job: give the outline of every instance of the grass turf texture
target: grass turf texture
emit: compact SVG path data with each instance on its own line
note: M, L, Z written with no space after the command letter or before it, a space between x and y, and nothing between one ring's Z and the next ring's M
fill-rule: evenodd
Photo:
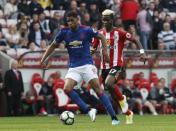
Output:
M134 120L134 124L132 125L125 125L125 116L120 114L119 118L121 122L119 126L113 126L111 125L111 121L109 117L105 115L98 115L95 123L91 122L88 116L82 115L76 115L75 117L75 121L74 125L66 126L68 125L63 125L59 119L58 121L58 117L54 116L54 117L7 117L1 117L0 120L0 131L176 131L176 115L161 115L157 116L147 115L141 116L135 115Z

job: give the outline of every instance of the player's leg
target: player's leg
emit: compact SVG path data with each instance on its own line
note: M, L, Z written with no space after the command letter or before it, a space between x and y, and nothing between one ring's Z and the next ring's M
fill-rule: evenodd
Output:
M105 81L105 86L109 91L112 97L115 101L119 101L119 103L121 107L123 113L126 113L128 109L128 105L126 101L126 97L123 95L119 89L119 87L115 84L116 80L116 76L119 75L120 70L121 72L121 67L113 67L109 72L109 73Z
M98 79L97 70L95 66L91 65L86 68L85 69L86 74L85 72L83 76L83 77L85 81L89 83L91 87L93 87L98 96L99 96L100 100L104 106L111 117L112 119L112 125L118 125L119 123L119 122L116 116L115 112L109 99L105 94L103 89L101 87Z
M73 90L74 86L76 86L78 82L80 82L82 79L80 75L81 74L79 74L75 71L69 69L69 70L66 76L66 79L64 87L65 92L67 93L74 103L75 102L81 109L81 111L82 109L84 113L88 113L92 121L95 121L96 113L96 109L90 109L86 103L80 98L79 94Z
M123 113L125 113L126 117L126 123L128 124L132 124L133 122L133 113L132 111L128 109L128 104L126 100L126 96L122 94L120 90L119 89L119 88L115 83L118 78L119 76L120 78L122 74L118 74L121 73L121 67L113 67L109 72L109 73L105 81L105 87L108 88L109 91L112 97L115 101L119 101L119 103ZM117 76L117 79L116 78Z

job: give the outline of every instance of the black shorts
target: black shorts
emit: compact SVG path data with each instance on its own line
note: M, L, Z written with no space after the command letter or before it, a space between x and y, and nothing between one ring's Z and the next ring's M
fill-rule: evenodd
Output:
M119 73L125 70L124 67L115 66L115 67L110 68L112 69L102 69L102 73L101 74L103 81L103 83L108 75L114 76L118 75L116 74Z

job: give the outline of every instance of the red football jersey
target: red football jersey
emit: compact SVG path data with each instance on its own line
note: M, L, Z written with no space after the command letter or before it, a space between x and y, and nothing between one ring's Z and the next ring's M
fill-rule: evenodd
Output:
M119 66L122 67L123 65L123 50L126 39L127 40L133 41L133 38L131 34L125 31L120 30L116 28L115 28L110 32L105 32L107 31L103 28L98 32L104 35L107 41L108 53L110 58L110 62L108 63L104 61L103 55L102 55L101 56L101 68L103 69L107 69L111 68L115 66ZM96 39L94 39L93 42L93 47L97 47L99 44L100 50L102 47L102 45L100 41ZM101 55L102 53L101 51Z

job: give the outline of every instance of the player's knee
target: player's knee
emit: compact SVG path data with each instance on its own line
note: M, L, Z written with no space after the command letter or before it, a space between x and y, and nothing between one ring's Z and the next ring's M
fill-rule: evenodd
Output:
M98 94L102 94L103 93L103 89L99 86L98 85L93 87L94 91Z
M72 88L68 86L65 86L64 89L65 93L70 93L72 90Z

